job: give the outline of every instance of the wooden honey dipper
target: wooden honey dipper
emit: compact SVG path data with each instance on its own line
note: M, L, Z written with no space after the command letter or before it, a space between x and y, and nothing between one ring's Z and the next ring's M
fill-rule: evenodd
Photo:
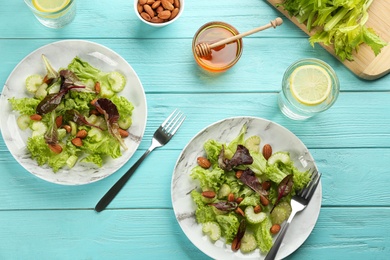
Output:
M200 43L195 47L195 51L198 57L206 57L210 55L211 53L211 49L227 44L236 40L255 33L269 28L271 27L276 28L276 27L281 25L283 22L282 18L279 17L267 24L260 27L255 28L249 31L224 39L212 44L204 43Z

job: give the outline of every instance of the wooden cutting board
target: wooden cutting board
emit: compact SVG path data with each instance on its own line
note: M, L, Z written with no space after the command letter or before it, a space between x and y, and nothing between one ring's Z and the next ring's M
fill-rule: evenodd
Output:
M343 64L359 77L368 80L374 80L383 76L390 72L390 0L374 0L369 9L369 19L366 23L367 27L373 28L380 37L389 44L382 49L381 53L376 57L370 47L364 44L361 45L358 52L353 54L354 60L352 61L341 61ZM314 34L315 30L309 32L304 24L300 24L295 18L289 16L288 12L283 9L283 7L276 7L276 5L283 2L283 0L266 0L270 3L307 34L310 36ZM335 54L333 46L328 46L321 44L319 44L335 57L338 58Z

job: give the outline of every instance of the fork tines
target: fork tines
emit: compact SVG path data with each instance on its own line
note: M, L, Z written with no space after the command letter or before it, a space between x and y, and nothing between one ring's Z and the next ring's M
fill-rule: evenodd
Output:
M162 129L168 134L170 135L174 135L185 119L186 117L182 112L175 109L161 125Z
M303 199L307 199L311 198L317 187L319 183L321 177L321 173L319 173L315 170L314 169L311 175L311 180L307 186L306 188L305 188L298 194L299 196L305 198Z

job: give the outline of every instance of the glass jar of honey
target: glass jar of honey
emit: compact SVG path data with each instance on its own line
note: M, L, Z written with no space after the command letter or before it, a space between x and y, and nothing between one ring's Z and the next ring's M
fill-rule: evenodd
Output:
M201 57L197 54L196 50L196 46L201 43L212 44L219 41L239 34L239 32L232 26L224 22L214 21L215 22L210 22L202 26L196 33L193 39L192 45L192 49L195 60L199 66L208 71L213 72L222 72L227 70L237 63L241 56L243 47L242 39L241 38L218 47L211 49L211 53L205 57Z

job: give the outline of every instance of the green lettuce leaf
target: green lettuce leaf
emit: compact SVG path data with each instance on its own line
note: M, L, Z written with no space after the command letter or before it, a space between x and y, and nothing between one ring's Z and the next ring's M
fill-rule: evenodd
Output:
M117 158L121 156L122 154L120 149L120 145L113 136L109 135L108 132L107 133L103 135L101 140L97 141L94 137L90 137L88 136L84 139L83 140L83 145L81 149L88 154L96 154L109 156L113 158Z
M255 193L253 193L253 194L249 196L245 196L243 200L240 203L240 207L247 206L251 206L255 207L255 206L259 205L260 198L259 194Z
M226 243L231 244L234 239L237 233L238 228L240 223L237 217L234 213L228 213L230 214L222 215L217 215L216 218L217 223L220 225L222 233L226 240Z
M61 168L66 165L66 161L70 156L67 152L63 150L60 154L56 154L50 150L46 143L43 134L42 136L38 135L33 137L28 138L27 143L27 149L30 151L31 157L37 161L38 165L43 165L47 163L53 170L53 172L57 172Z
M115 95L115 96L112 97L111 100L116 106L120 115L121 116L126 117L131 116L134 109L134 108L133 104L124 97Z
M229 159L231 159L235 153L238 145L244 145L245 141L245 135L247 128L246 124L241 128L240 132L237 137L232 140L225 148L225 157Z
M190 176L194 179L200 180L199 181L202 189L211 189L217 192L221 186L225 179L225 175L223 170L218 167L214 168L211 170L205 169L199 166L197 166L192 169Z
M311 173L310 175L309 171L299 171L298 169L294 168L293 171L293 188L295 191L299 191L306 187L308 183L309 183L311 179Z
M103 165L103 159L101 155L99 154L89 154L89 155L81 160L81 162L84 162L93 163L99 167L102 167Z
M88 111L90 110L90 104L92 100L96 98L96 94L95 93L76 91L70 91L68 95L69 95L70 98L65 98L64 101L64 107L61 109L66 110L73 110L73 109L79 112Z
M20 114L25 115L31 115L36 114L36 108L37 106L40 102L40 100L32 98L15 98L13 97L7 100L10 102L10 103L13 110L19 111Z
M267 160L266 160L261 152L254 152L250 151L250 155L251 155L253 159L253 163L250 165L248 165L248 169L249 168L258 176L262 175L266 172L267 164Z
M212 207L204 203L203 199L201 194L195 190L194 189L191 193L191 197L192 197L197 206L195 213L196 219L198 223L205 223L211 221L216 221L215 217L215 213Z
M218 158L220 153L222 149L222 144L220 143L215 140L207 140L204 145L204 149L206 153L206 155L212 166L212 167L216 167L218 164Z
M72 61L68 66L68 69L75 73L78 78L82 81L87 81L91 78L94 82L99 81L100 83L100 79L107 73L103 73L98 69L90 65L88 62L84 61L78 57L75 57Z
M272 236L270 232L270 229L272 225L271 221L269 217L268 217L258 225L255 231L255 236L259 249L260 247L261 252L266 253L271 249L273 243Z
M82 60L78 57L75 57L69 65L68 64L68 69L75 73L78 78L83 82L87 82L93 80L94 84L99 81L101 89L100 95L106 97L112 97L114 94L112 86L115 84L110 77L111 73L103 72L89 64L88 62ZM88 85L90 84L85 84Z
M52 156L48 157L48 161L47 162L49 166L53 169L53 172L57 172L60 169L65 166L68 158L69 158L69 154L68 153L63 151L59 154L53 154Z

